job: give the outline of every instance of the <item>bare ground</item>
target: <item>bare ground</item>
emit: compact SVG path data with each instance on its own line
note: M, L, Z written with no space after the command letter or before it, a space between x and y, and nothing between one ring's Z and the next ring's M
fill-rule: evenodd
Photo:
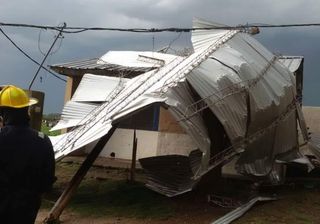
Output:
M60 218L60 222L68 224L133 224L146 224L150 223L155 224L173 224L177 223L186 224L208 224L232 210L231 209L221 208L208 203L207 198L205 193L198 190L172 199L163 198L167 206L173 211L169 215L162 217L157 217L145 215L144 217L136 217L125 213L114 214L98 215L93 212L84 214L80 211L73 209L72 204L67 207ZM301 181L298 183L292 183L278 188L268 189L264 193L280 195L280 199L272 202L260 203L255 206L246 214L234 223L242 224L249 223L255 224L280 223L320 223L320 197L319 182L316 178L310 181ZM100 165L104 161L97 161L96 166L92 168L86 176L86 180L90 180L94 184L95 182L119 180L124 180L128 179L128 170L124 169L107 168ZM55 200L72 176L78 167L77 159L72 158L72 160L67 160L57 165L57 174L58 180L54 187L54 196L50 196L45 200ZM48 205L42 207L39 212L36 223L41 223L47 215L52 204L43 203ZM144 181L144 177L143 173L138 173L137 176L138 181ZM234 184L228 180L226 188L230 188ZM129 167L128 164L123 167ZM78 194L73 197L77 198ZM94 193L91 197L95 197Z

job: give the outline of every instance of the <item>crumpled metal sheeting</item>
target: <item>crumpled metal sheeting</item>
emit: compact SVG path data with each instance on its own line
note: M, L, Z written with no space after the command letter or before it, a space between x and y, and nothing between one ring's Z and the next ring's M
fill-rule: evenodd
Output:
M278 155L286 152L290 150L298 149L298 136L297 129L296 114L294 109L289 116L284 121L280 122L276 128L276 131L274 141L274 151L273 153L274 157Z
M147 181L146 186L151 189L167 196L172 197L192 190L193 186L199 181L193 178L195 170L197 170L201 163L201 151L196 150L191 152L189 156L175 155L171 155L151 157L139 159L139 161L142 167L146 172L147 176Z
M295 110L291 110L286 119L279 121L276 127L271 128L262 136L248 144L246 151L240 155L240 157L237 163L237 168L238 172L246 174L252 174L258 176L268 175L273 169L273 162L279 154L298 148L297 135L297 126ZM286 113L286 106L288 102L292 102L293 98L287 100L287 96L293 96L289 92L279 99L279 105L272 104L264 110L260 110L251 116L251 122L248 131L248 136L249 136L262 129L268 128L268 125L284 113Z
M201 167L203 156L203 152L198 149L191 151L189 155L190 164L193 175L197 174L197 173Z
M302 63L303 57L301 56L282 56L279 58L279 62L283 64L285 66L292 72L296 72L299 68L301 63Z
M295 94L295 82L293 74L283 65L274 58L277 58L250 35L239 33L231 39L211 55L209 59L201 64L199 68L195 69L187 78L190 83L193 87L206 102L214 113L223 125L230 139L233 144L268 126L279 116L285 111L287 106L294 100ZM297 147L296 134L296 118L294 114L285 121L281 121L278 127L272 128L266 133L248 145L246 151L241 155L237 165L240 172L259 176L268 175L273 169L272 165L276 155L287 151ZM206 40L210 39L212 31L201 32L195 31L193 40L205 43L201 39ZM247 107L250 107L250 113L248 118ZM218 103L214 103L220 99L219 98L223 99ZM249 82L256 79L255 83ZM226 85L230 87L225 89ZM246 98L248 93L249 99Z
M239 173L248 174L252 174L257 176L261 176L268 175L273 169L274 160L276 159L278 155L288 152L292 150L297 149L298 144L297 143L296 120L294 111L287 119L282 122L279 122L278 126L270 129L262 136L252 142L248 144L246 149L240 156L236 164L236 168ZM295 158L300 158L297 154Z
M201 151L203 152L203 168L207 167L209 161L210 151L209 153L210 147L210 140L208 136L206 126L205 128L204 122L200 113L195 114L195 116L190 117L187 119L184 117L187 106L194 103L194 99L192 96L191 90L186 82L184 82L170 89L166 94L167 98L166 103L169 107L169 110L172 114L179 122L179 123L193 140ZM194 112L194 108L189 108L192 110L191 113Z
M267 132L264 136L249 144L245 147L245 151L241 153L239 158L236 163L236 167L237 172L246 175L264 176L268 174L272 170L273 162L272 154L273 148L273 144L274 130Z
M241 82L237 75L228 68L209 58L206 62L203 63L188 76L187 79L192 86L211 109L223 125L231 141L244 136L246 131L246 101L242 94L233 94L232 91L238 91L237 85L233 88L231 87L235 83Z
M315 133L317 134L312 134L310 139L308 143L308 146L309 148L312 152L317 158L320 162L320 133Z
M99 106L99 104L89 103L82 103L78 102L68 101L65 105L62 112L61 117L59 121L50 131L58 130L71 127L72 127L83 124L81 122L84 118L86 116L92 111Z
M242 60L247 62L250 66L251 67L258 72L270 61L271 61L274 55L259 42L254 38L252 36L245 33L240 33L237 35L229 41L226 45L234 49L239 52L239 59L243 59Z
M237 208L233 210L217 220L216 219L213 223L212 221L211 224L228 224L235 220L239 218L247 212L256 202L263 201L268 201L277 200L277 198L275 197L265 197L259 196L257 197L251 199L251 200Z
M223 37L223 31L226 31L224 30L214 29L209 31L207 30L198 30L192 31L192 34L191 39L194 50L195 51L200 51L204 48L207 48L210 43ZM203 28L225 26L225 25L220 24L216 23L208 22L195 18L193 20L193 28Z
M65 155L107 134L110 129L115 116L122 112L131 102L138 101L140 96L148 94L150 97L150 103L154 102L158 102L159 99L155 99L151 96L165 94L168 90L184 80L185 76L202 62L207 59L209 55L225 42L234 36L238 31L220 31L223 35L224 38L209 44L207 48L192 54L188 58L183 58L178 56L164 66L157 70L145 73L127 82L126 87L109 102L103 104L99 107L85 119L84 124L67 135L54 145L56 156L61 155ZM137 105L135 109L136 111L142 108L142 105Z

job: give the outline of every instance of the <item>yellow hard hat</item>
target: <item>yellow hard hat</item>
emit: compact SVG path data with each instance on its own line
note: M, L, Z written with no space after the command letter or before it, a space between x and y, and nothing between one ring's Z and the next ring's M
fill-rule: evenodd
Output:
M1 91L0 92L0 107L4 107L19 108L27 107L35 104L39 101L38 100L34 98L29 98L27 93L23 90L17 87L12 85L8 85L8 86L3 87Z

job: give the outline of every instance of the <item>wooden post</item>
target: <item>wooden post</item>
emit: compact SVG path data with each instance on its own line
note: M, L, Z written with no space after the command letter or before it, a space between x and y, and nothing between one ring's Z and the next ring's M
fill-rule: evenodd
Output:
M137 145L136 130L134 130L133 143L132 160L130 174L130 181L133 182L135 181L135 177L136 163L136 157L137 149Z
M82 180L104 147L105 145L111 137L114 132L116 128L115 124L110 131L104 136L100 138L100 139L93 149L89 154L69 183L68 185L51 210L48 215L43 222L44 223L54 223L59 220L59 218L61 214L69 202L71 198L77 189Z

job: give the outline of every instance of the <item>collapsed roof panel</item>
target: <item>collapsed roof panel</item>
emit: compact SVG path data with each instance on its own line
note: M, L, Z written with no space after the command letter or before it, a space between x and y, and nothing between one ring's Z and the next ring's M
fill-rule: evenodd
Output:
M62 112L61 117L59 121L50 131L53 131L72 127L81 125L85 117L89 115L97 106L98 108L98 104L86 103L80 102L68 101L65 105Z
M271 128L272 122L278 119L287 113L287 109L295 100L295 81L293 75L278 62L277 58L253 38L247 34L239 33L211 55L207 61L203 63L188 76L187 79L222 123L233 145L246 138L252 136L252 141L242 146L246 148L238 161L238 170L242 173L257 175L267 175L272 169L273 163L275 156L281 153L296 149L297 147L297 135L296 118L295 113L290 113L286 120L281 121L276 126ZM211 31L207 31L207 36L203 30L198 35L198 31L195 31L193 40L201 42L203 47L206 40L210 39ZM204 78L210 83L216 83L208 88L197 80ZM261 136L253 137L259 130L266 130ZM201 23L195 27L204 27ZM221 103L213 103L218 101Z
M249 175L260 176L268 176L271 172L273 180L280 179L273 165L276 157L285 153L292 153L292 158L297 155L297 139L295 89L295 81L291 72L279 62L277 57L270 52L248 34L242 33L237 30L198 30L193 32L192 39L195 52L187 57L170 57L164 59L163 55L152 54L152 62L164 61L159 68L140 75L130 80L115 93L108 96L109 100L97 107L81 121L81 125L65 135L53 139L57 159L107 134L114 123L148 105L155 103L165 103L181 125L192 138L202 153L200 170L191 169L191 175L187 176L188 190L203 175L216 166L230 159L226 152L232 152L241 153L237 165L238 172ZM208 136L206 129L210 124L204 122L201 113L205 108L209 108L221 123L232 145L216 155L210 155L210 144L215 144ZM169 183L166 187L156 186L159 192L169 192L173 195L180 192L184 192L187 188L168 189ZM114 63L118 63L121 53L116 53L104 59ZM208 27L210 23L197 21L195 27ZM136 61L132 62L131 57L121 66L135 66ZM200 100L191 95L191 88L200 96ZM155 175L152 182L163 183L166 180L155 179ZM210 163L210 159L218 159L214 163ZM137 54L130 53L130 57Z
M281 56L279 59L280 62L285 66L292 72L296 72L299 68L301 65L303 61L303 57L301 56Z
M167 62L168 62L177 57L173 55L147 51L143 52L137 51L110 51L98 59L97 64L113 64L125 67L136 68L136 67L141 68L154 68L162 66Z
M80 102L103 102L107 101L109 96L118 86L122 86L125 85L125 84L128 79L121 77L116 77L102 76L90 74L85 74L82 79L71 100L73 101Z
M81 125L83 121L86 116L103 102L110 100L110 96L121 90L125 84L128 79L124 78L94 75L92 74L85 74L82 78L80 83L73 96L71 100L66 103L63 109L60 121L50 130L52 131Z
M67 134L54 145L56 153L56 158L67 154L99 138L107 133L110 129L115 116L125 110L130 103L131 105L137 102L135 109L137 110L144 106L139 104L140 100L139 97L146 96L147 93L149 98L149 103L159 102L159 98L166 99L165 94L169 88L175 86L180 82L184 80L186 74L190 73L190 71L202 62L219 46L235 35L239 31L219 31L222 33L216 41L211 45L209 47L195 53L186 58L178 57L178 56L166 64L158 70L145 73L132 80L128 80L126 87L114 97L112 101L103 104L90 114L92 115L85 118L83 125ZM156 97L152 98L154 94Z

